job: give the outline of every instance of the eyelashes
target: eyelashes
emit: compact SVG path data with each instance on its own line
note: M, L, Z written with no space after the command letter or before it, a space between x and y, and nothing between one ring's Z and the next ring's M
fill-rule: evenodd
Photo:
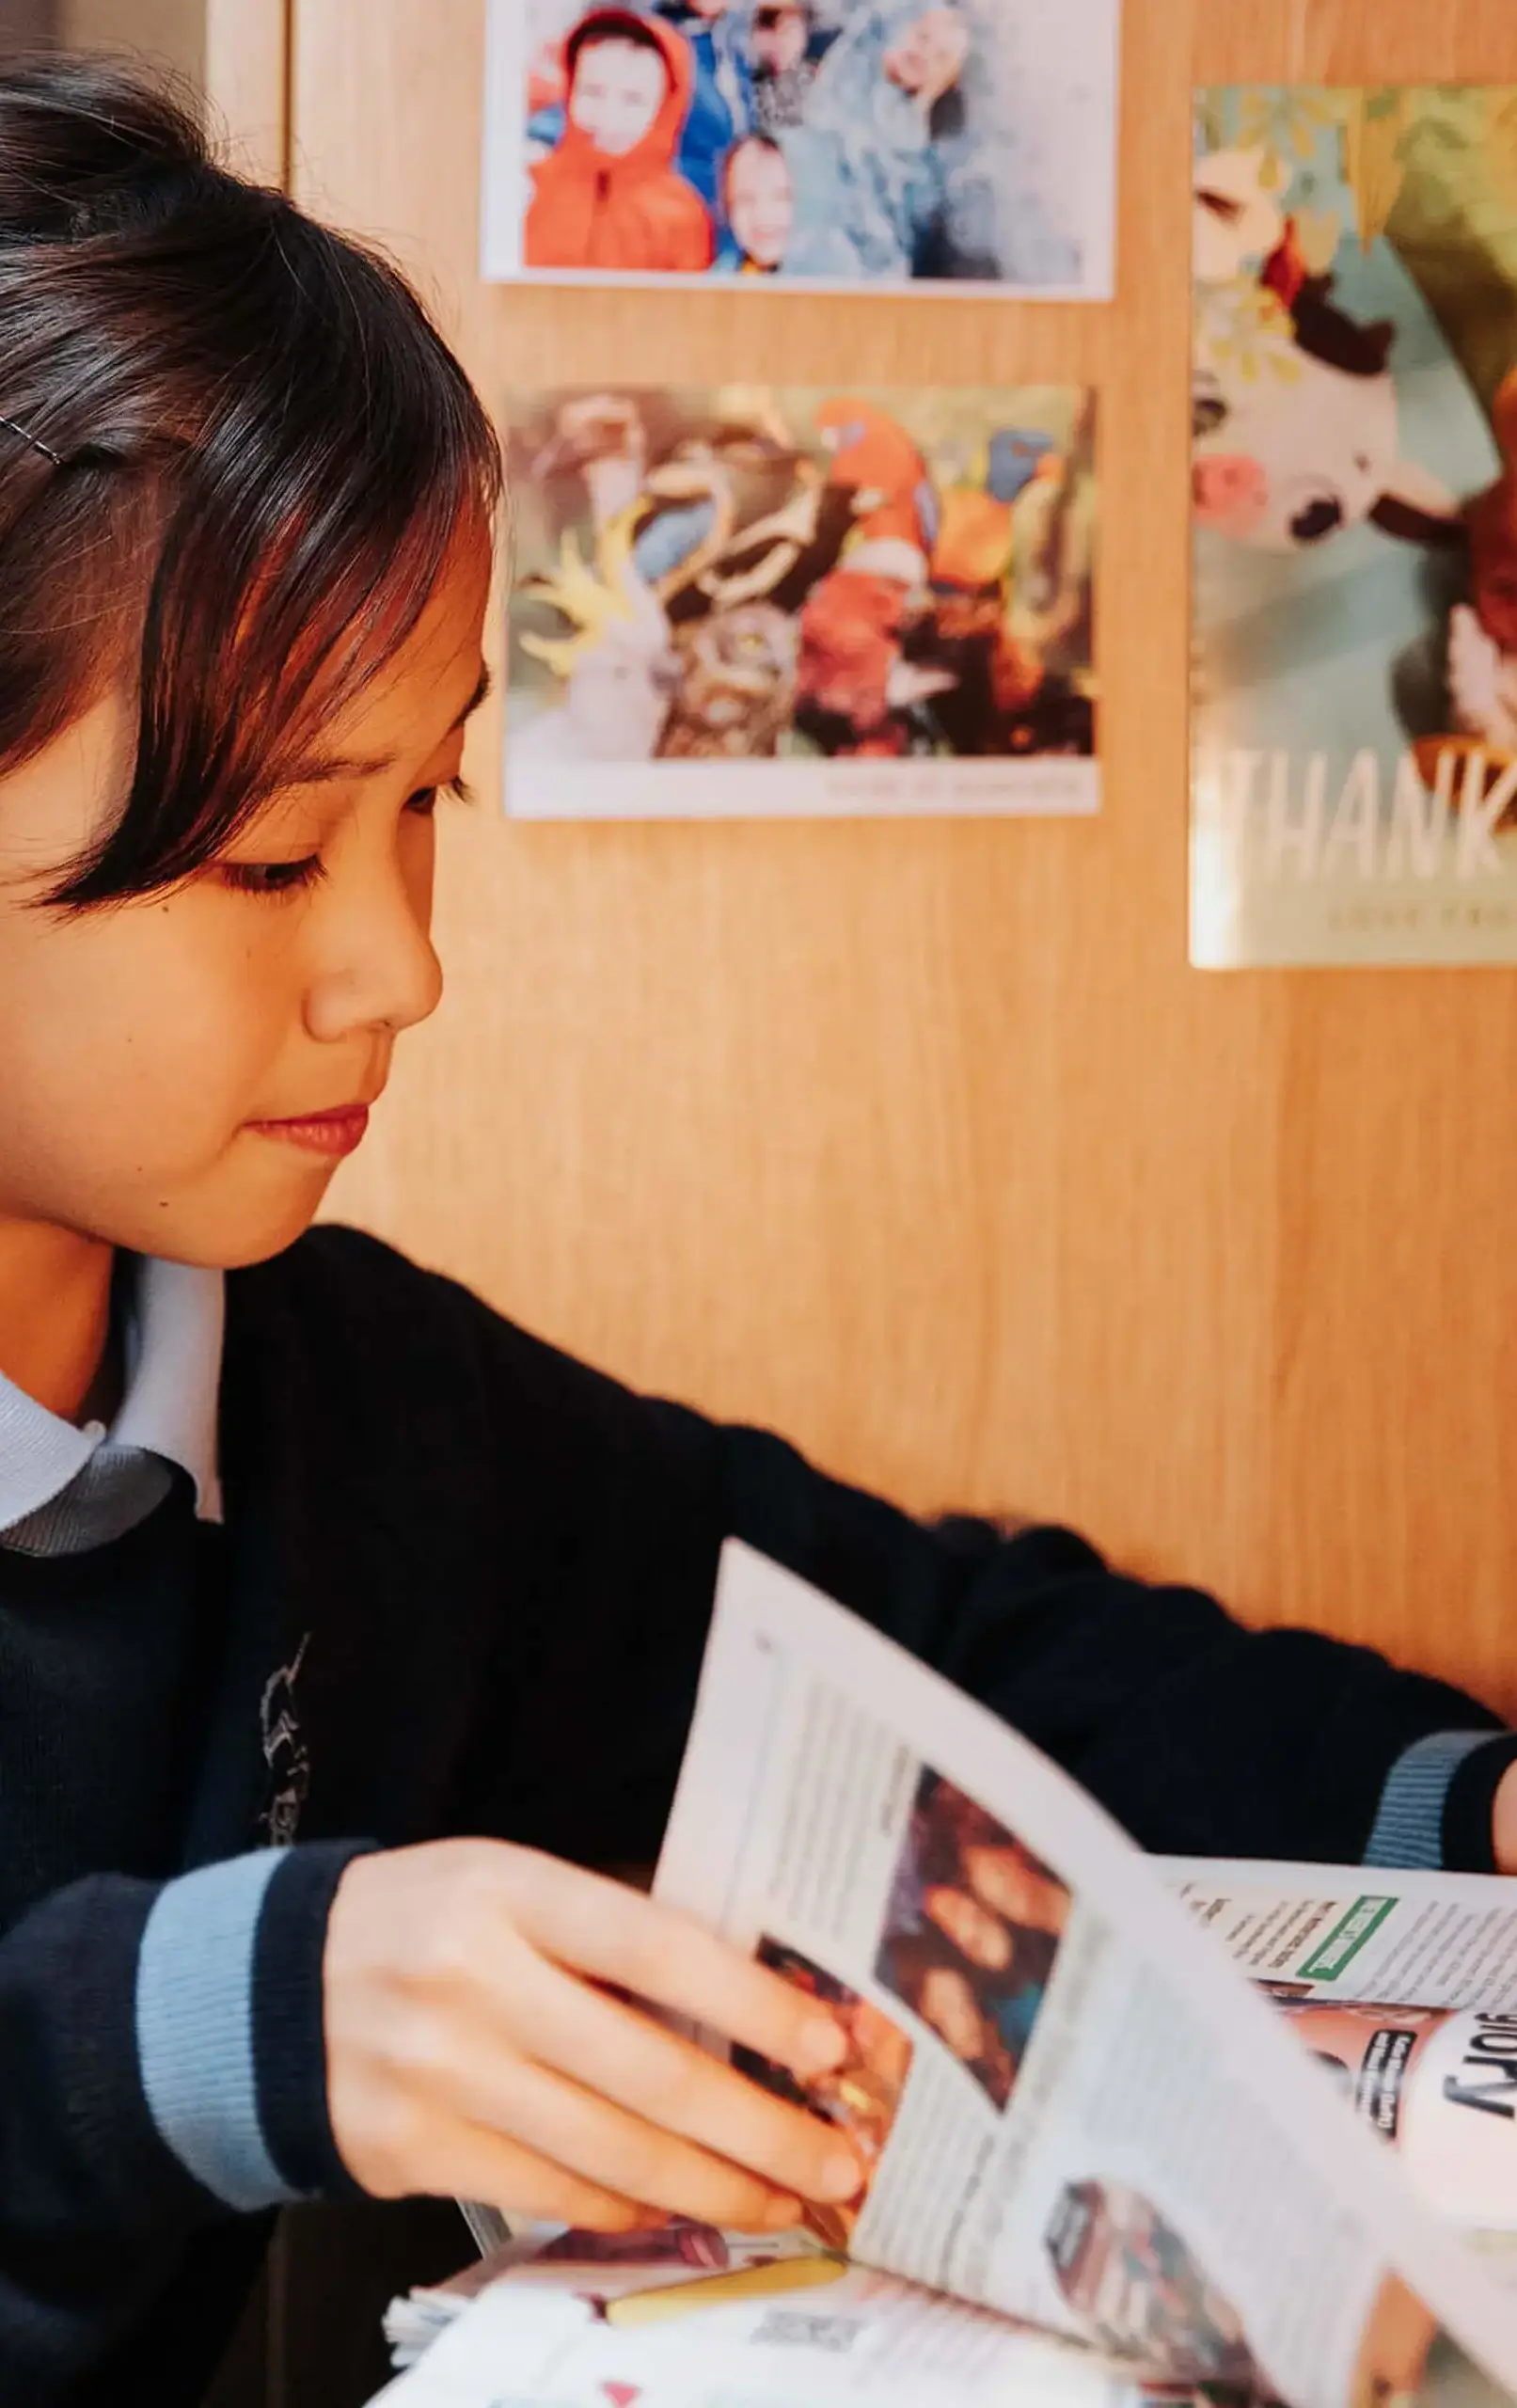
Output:
M222 882L232 891L269 899L286 898L313 889L327 874L319 852L295 859L265 863L221 862L217 866ZM476 801L475 792L460 774L443 784L419 790L407 800L404 809L409 816L431 818L441 797L448 796L468 806Z
M296 861L265 863L235 863L228 862L217 864L222 882L232 891L270 898L284 897L312 888L325 874L320 856L314 855Z

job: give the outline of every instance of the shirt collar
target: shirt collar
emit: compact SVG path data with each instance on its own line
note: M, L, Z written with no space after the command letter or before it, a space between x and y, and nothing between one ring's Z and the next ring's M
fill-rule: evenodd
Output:
M217 1450L217 1414L224 1331L224 1280L220 1272L140 1257L132 1263L124 1326L126 1395L109 1430L97 1421L81 1428L52 1413L0 1373L0 1532L27 1518L68 1489L108 1438L114 1448L151 1453L185 1471L194 1485L198 1518L218 1523L223 1517Z

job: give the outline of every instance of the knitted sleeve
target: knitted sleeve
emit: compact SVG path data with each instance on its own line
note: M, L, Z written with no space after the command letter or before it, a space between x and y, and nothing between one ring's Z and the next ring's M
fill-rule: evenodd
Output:
M60 2397L147 2313L193 2238L210 2224L315 2193L351 2188L335 2149L326 2115L321 1973L328 1906L353 1847L323 1845L250 1856L206 1867L162 1885L114 1876L90 1877L45 1898L0 1939L0 2309L5 2396L37 2400Z

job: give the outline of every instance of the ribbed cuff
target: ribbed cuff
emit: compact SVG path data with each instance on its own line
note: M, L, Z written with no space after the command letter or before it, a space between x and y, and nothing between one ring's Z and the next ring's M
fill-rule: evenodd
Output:
M371 1842L308 1843L277 1853L277 1869L270 1883L258 1930L252 1981L252 2028L261 2125L271 2158L296 2195L327 2197L364 2196L346 2170L332 2134L328 2106L324 2014L323 1962L330 1909L338 1885L354 1858L371 1851Z
M363 1843L341 1843L265 1851L198 1869L162 1890L145 1925L136 1971L136 2039L143 2091L160 2136L189 2174L224 2204L245 2213L326 2191L352 2189L332 2142L326 2101L322 1977L326 1922L337 1882Z
M1501 1742L1501 1735L1487 1732L1431 1733L1405 1751L1387 1776L1363 1861L1367 1865L1417 1870L1453 1869L1446 1852L1446 1817L1451 1794L1467 1763ZM1463 1869L1494 1869L1488 1829L1483 1866Z
M1443 1862L1448 1871L1489 1874L1496 1872L1493 1840L1495 1795L1508 1769L1517 1759L1517 1734L1492 1735L1483 1745L1466 1754L1453 1774L1445 1801L1443 1820Z

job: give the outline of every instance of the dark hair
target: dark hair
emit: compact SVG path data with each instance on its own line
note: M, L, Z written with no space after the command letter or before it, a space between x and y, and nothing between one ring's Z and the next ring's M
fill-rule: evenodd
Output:
M665 46L650 24L626 8L613 7L594 9L574 27L565 44L566 77L572 86L581 52L591 42L617 40L653 52L669 72L669 61Z
M988 2018L988 1999L993 1986L982 1970L972 1964L948 1937L934 1925L924 1928L891 1934L886 1940L877 1971L881 1983L919 2013L926 1982L935 1972L947 1972L965 1982L983 2019Z
M729 147L722 158L719 174L720 190L723 205L726 205L732 169L738 156L748 149L758 148L778 155L782 161L785 157L783 146L773 135L759 130L752 130L740 135Z
M193 114L165 88L114 60L64 55L0 70L0 775L33 758L119 676L138 671L140 705L134 764L124 811L49 900L78 909L162 890L211 861L309 748L321 721L360 692L415 628L463 522L488 524L501 491L499 447L481 404L413 292L388 261L218 165Z
M990 2002L993 1994L984 1976L943 1934L936 1929L892 1934L886 1941L876 1971L880 1983L925 2020L924 1999L927 1982L935 1972L949 1972L965 1984L979 2015L988 2048L972 2058L959 2060L974 2076L998 2106L1004 2104L1017 2072L1017 2063L996 2025Z

